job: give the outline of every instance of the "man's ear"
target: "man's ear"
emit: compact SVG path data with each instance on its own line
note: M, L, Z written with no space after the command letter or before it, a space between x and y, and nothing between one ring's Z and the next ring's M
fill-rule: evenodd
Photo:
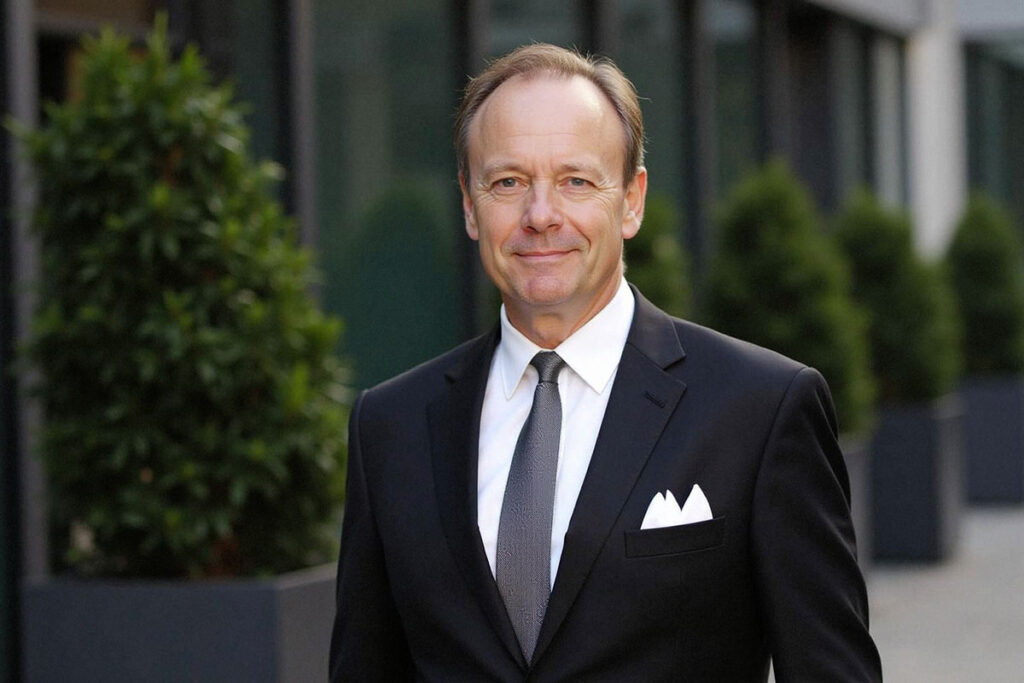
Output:
M640 228L642 222L647 188L647 173L646 168L641 166L637 170L633 178L627 187L624 200L626 205L626 210L623 218L622 235L624 239L630 239L636 235Z
M467 181L464 173L459 173L459 183L462 195L462 205L464 217L464 224L466 232L471 239L475 241L479 239L479 233L473 208L472 201L467 186Z

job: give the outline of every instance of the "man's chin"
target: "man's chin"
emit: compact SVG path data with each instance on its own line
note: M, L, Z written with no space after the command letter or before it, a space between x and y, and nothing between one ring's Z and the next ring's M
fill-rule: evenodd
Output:
M515 290L515 298L520 306L539 309L545 309L554 308L566 303L571 299L574 290L565 280L544 278L529 282Z

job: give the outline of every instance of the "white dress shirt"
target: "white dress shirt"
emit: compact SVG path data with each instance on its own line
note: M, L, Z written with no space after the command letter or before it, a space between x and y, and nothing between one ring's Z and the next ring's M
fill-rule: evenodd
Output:
M550 576L553 587L567 529L592 455L634 312L635 299L623 278L616 293L606 306L554 350L566 363L558 378L562 414L552 527ZM503 498L516 442L531 408L538 379L537 370L530 365L531 359L542 350L510 324L503 305L500 314L501 338L492 360L481 413L478 471L478 525L491 570L495 574L497 537Z

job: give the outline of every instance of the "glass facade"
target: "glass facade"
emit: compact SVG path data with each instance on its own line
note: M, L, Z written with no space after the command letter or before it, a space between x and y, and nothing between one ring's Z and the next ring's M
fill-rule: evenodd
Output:
M704 27L713 51L711 82L713 89L712 93L694 93L698 97L707 96L713 98L714 110L715 194L720 197L726 193L759 158L759 113L757 85L757 49L758 41L756 8L751 0L709 0L706 4L706 23Z
M231 76L237 98L248 104L247 119L252 129L251 150L256 159L272 159L287 165L290 158L287 142L288 119L286 78L284 73L287 44L287 26L282 15L282 4L273 0L248 0L231 4L230 35Z
M682 238L686 201L684 115L686 86L683 75L683 27L678 4L669 0L623 0L619 5L619 45L615 60L635 85L641 98L647 140L645 164L649 173L648 205L659 204L660 212L675 221L675 228Z
M873 165L871 176L873 189L882 202L892 205L904 205L907 201L906 177L905 102L905 68L901 42L895 38L877 33L871 41L871 122Z
M547 0L492 0L488 3L490 12L484 34L485 54L490 57L502 55L518 46L535 42L544 42L569 47L590 48L584 28L586 4L583 0L568 0L561 2L551 2Z
M345 319L342 353L352 360L355 384L364 388L453 346L462 336L459 321L462 294L454 244L462 230L450 132L458 88L452 21L448 2L411 0L382 3L368 1L340 2L314 1L316 117L316 172L319 224L319 253L324 276L323 306Z
M836 21L833 27L833 43L830 79L834 85L831 101L831 115L834 122L835 140L834 146L835 164L836 204L841 205L856 188L871 186L872 143L870 105L870 61L868 31L847 21Z
M972 188L985 191L1011 210L1019 226L1024 232L1024 156L1021 152L1024 147L1024 41L971 46L967 52L968 159L970 184Z

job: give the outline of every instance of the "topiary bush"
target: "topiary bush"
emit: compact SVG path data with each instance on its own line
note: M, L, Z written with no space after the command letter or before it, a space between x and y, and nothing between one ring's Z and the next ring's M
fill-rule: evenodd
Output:
M832 391L841 428L845 431L858 431L867 425L873 391L868 366L864 317L851 301L846 267L835 247L822 231L810 198L782 162L772 162L743 180L729 195L720 210L717 225L718 247L710 265L703 318L712 327L777 351L820 370Z
M1008 215L989 198L977 194L972 196L947 253L946 260L964 329L964 370L973 375L1013 374L1024 373L1024 262L1020 238L1014 230Z
M633 238L625 242L625 255L627 266L627 279L635 285L646 298L663 310L676 317L686 317L690 311L691 294L689 283L689 268L687 256L679 240L679 222L671 201L663 195L648 195L641 229Z
M110 32L85 40L80 99L47 106L47 123L36 131L19 131L37 175L39 203L35 217L42 257L38 308L26 357L42 374L37 389L45 414L40 446L47 473L56 567L80 575L175 577L276 573L330 560L333 551L331 518L341 485L345 412L341 369L333 354L340 322L325 318L310 300L310 255L296 246L293 226L270 193L280 169L248 159L248 130L228 88L214 86L197 52L190 47L175 61L168 50L165 25L158 25L143 51Z
M943 271L921 259L913 247L911 221L905 212L883 208L867 191L855 195L838 216L835 237L851 266L854 298L870 312L869 335L873 370L878 381L880 401L891 404L933 400L950 390L956 382L960 366L959 328L951 293Z

